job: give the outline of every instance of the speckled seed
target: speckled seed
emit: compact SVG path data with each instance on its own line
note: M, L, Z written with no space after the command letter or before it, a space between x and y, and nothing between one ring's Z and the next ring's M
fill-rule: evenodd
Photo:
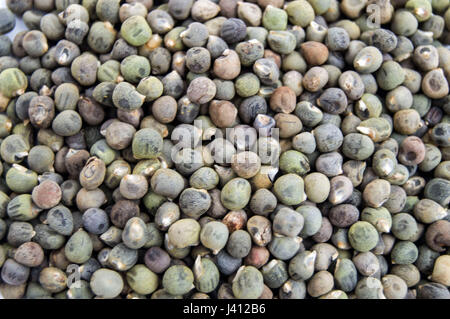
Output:
M353 248L361 252L365 252L373 249L376 245L379 239L378 233L372 225L367 222L359 221L354 224L350 227L348 235L350 243Z
M291 237L295 237L299 234L303 227L304 221L303 216L299 213L287 207L283 207L277 212L273 221L273 229L275 233L282 235Z
M198 218L208 210L211 205L211 198L208 192L204 189L186 188L180 195L179 201L179 205L183 213L192 218Z
M251 266L242 266L238 271L233 281L232 286L232 290L235 297L239 299L258 299L263 292L263 276L255 267Z
M391 260L393 264L410 264L415 262L418 256L418 250L414 243L413 243L409 241L398 241L394 246L391 252Z
M221 201L223 205L227 208L231 210L238 210L244 208L250 200L251 192L251 188L250 183L246 180L242 178L234 178L225 184L221 192Z
M185 294L191 290L195 286L193 284L194 280L194 276L192 272L188 267L179 265L170 266L166 271L163 276L162 283L163 286L166 291L173 295L181 295Z
M213 81L206 77L201 76L191 81L187 90L187 95L190 101L195 103L202 104L206 103L212 100L216 93L216 87Z
M288 205L296 205L302 202L306 199L306 195L304 191L304 184L303 180L300 176L290 173L282 176L277 179L274 184L274 192L277 197L283 204Z
M80 229L71 236L67 242L65 248L65 254L67 259L72 262L81 264L87 261L91 256L93 248L91 239L88 234L88 233L81 229Z
M342 133L336 125L330 123L326 123L328 124L323 124L316 127L313 131L317 147L320 152L331 152L336 150L342 145L343 141L343 137Z
M44 258L44 252L42 248L39 244L32 242L26 242L19 246L14 253L14 259L19 263L25 266L30 267L37 267L43 262Z
M336 283L337 287L341 289L346 292L349 292L354 290L356 286L357 282L357 271L355 266L351 260L346 258L338 259L336 263L336 267L334 271L334 276Z
M395 275L390 274L385 276L381 279L381 281L383 285L383 293L386 297L388 299L404 299L406 296L408 287L403 279Z
M219 222L212 221L204 225L200 233L200 240L203 245L208 248L212 250L215 255L223 248L224 248L227 242L229 234L228 229L223 223Z

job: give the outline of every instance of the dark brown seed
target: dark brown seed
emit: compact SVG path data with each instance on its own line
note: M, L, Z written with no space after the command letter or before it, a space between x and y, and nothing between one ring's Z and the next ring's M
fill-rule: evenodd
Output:
M171 259L168 253L159 247L150 247L145 254L144 258L144 262L147 267L152 271L159 274L164 272L170 265L171 261Z
M76 179L78 179L80 173L90 156L89 152L85 150L79 150L69 149L69 150L66 155L65 160L65 166L68 173Z
M253 266L257 268L259 268L263 266L268 262L270 255L270 253L268 249L264 247L254 246L253 246L250 251L248 255L246 256L244 260L244 264L248 266Z
M342 228L348 227L355 223L359 218L359 212L358 208L353 205L349 204L343 204L332 207L328 215L330 222L335 226Z
M79 100L77 105L79 114L82 116L84 122L89 125L94 125L92 126L98 125L103 122L105 116L105 112L100 104L88 97L84 96Z
M111 210L110 215L111 222L116 226L120 228L124 228L128 220L131 218L139 216L140 211L138 206L133 201L127 200L121 200L114 204Z
M222 205L221 198L221 191L218 189L213 189L208 192L211 198L211 205L206 213L208 215L214 218L220 218L224 216L227 212L227 209Z
M426 125L430 127L432 127L438 124L441 120L443 116L443 112L441 108L436 106L434 106L430 108L430 109L426 114L423 119L424 120Z
M318 232L313 235L312 238L315 242L320 243L324 243L328 241L331 237L333 232L333 227L328 218L323 216L321 226L318 231Z
M446 247L450 246L450 222L446 220L438 220L429 226L426 231L425 235L425 239L428 246L432 249L438 252L444 252Z

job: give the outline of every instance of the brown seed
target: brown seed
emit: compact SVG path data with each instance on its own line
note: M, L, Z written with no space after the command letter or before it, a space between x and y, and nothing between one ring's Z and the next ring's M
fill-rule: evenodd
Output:
M304 76L302 81L303 87L307 90L311 92L316 92L323 88L327 83L329 78L328 73L325 68L319 67L313 67L308 70Z
M247 222L247 215L245 211L243 210L238 210L236 211L231 211L226 214L222 220L222 224L223 223L227 226L230 233L231 233L236 230L243 229Z
M433 99L437 99L445 97L449 94L449 85L442 69L438 68L432 70L425 74L422 81L422 91L429 97Z
M276 122L276 127L279 128L279 136L282 138L289 138L294 136L299 133L302 129L302 124L299 118L293 114L277 113L274 117L274 118Z
M327 271L322 270L322 271L317 272L309 281L307 286L307 290L309 294L313 297L318 297L332 290L334 285L334 279L332 275L332 274Z
M214 218L219 218L223 216L227 213L227 209L222 205L221 198L221 191L218 189L213 189L208 192L211 198L211 205L206 214Z
M115 120L107 128L105 134L106 141L108 145L112 148L117 150L121 150L126 148L131 145L132 140L136 130L133 125L123 122Z
M263 57L266 58L271 59L274 61L278 68L281 68L281 56L273 51L269 49L266 49L265 48Z
M259 246L265 246L272 241L272 236L271 221L266 218L262 216L256 215L250 218L247 223L247 229L250 234L252 238L254 243Z
M28 113L30 121L33 125L39 128L48 128L52 122L52 121L55 116L55 110L54 101L50 97L46 96L35 96L31 101L28 109Z
M333 227L328 218L323 216L321 226L319 229L312 237L313 240L318 243L324 243L328 241L331 237L333 232Z
M98 188L102 184L105 177L106 171L106 166L104 162L100 159L94 156L88 160L80 173L79 179L81 186L88 190L92 190Z
M268 286L264 285L263 287L263 291L261 295L258 299L273 299L273 293L272 291Z
M206 77L202 76L195 79L191 81L187 90L187 96L189 100L195 103L202 104L206 103L212 100L216 94L216 87L213 81Z
M450 246L450 222L446 220L438 220L429 226L426 231L425 236L425 240L427 245L432 249L438 252L444 252L446 247Z
M69 148L65 146L64 146L56 153L53 167L57 173L63 174L67 173L67 170L65 164L65 158L69 150Z
M120 228L124 228L127 222L130 218L139 216L140 211L138 206L133 201L127 200L120 200L112 206L110 214L110 218L112 223L116 226Z
M391 186L389 182L383 179L375 179L368 184L364 189L363 194L363 198L367 205L371 207L376 208L380 207L389 199L390 191Z
M272 187L273 183L274 176L275 176L278 170L277 168L270 166L266 165L262 165L260 170L250 181L253 190L256 190L264 188L268 189Z
M415 133L422 125L421 123L421 119L419 114L416 110L412 109L406 109L404 110L400 110L395 113L393 118L394 122L394 128L398 133L406 135L410 135Z
M339 204L341 205L333 206L330 210L328 216L331 223L335 226L342 228L348 227L355 223L359 218L359 211L357 207L353 205L349 204Z
M261 160L257 154L253 152L247 151L243 151L232 156L232 162L231 164L232 168L236 173L240 177L248 179L256 175L260 169L261 165Z
M296 104L296 96L294 91L290 88L286 86L283 86L276 89L272 94L270 100L270 106L272 110L276 112L289 113L293 112L295 108Z
M107 199L105 193L99 188L90 191L85 189L86 188L81 188L78 192L76 196L76 204L78 209L82 212L83 212L90 208L98 208L100 207L107 202Z
M310 65L321 65L325 63L327 61L329 53L328 48L323 44L319 42L313 41L308 41L301 44L301 51L302 55Z
M238 0L220 0L218 4L219 4L220 8L221 8L220 13L224 16L228 18L232 18L236 17L237 11L237 6Z
M238 112L234 104L228 101L224 100L214 100L210 102L209 111L210 117L212 121L217 127L224 128L231 127L235 121Z
M45 180L45 181L41 183L34 188L32 192L32 200L39 208L44 209L49 209L55 206L60 202L62 195L61 189L57 183L53 181L49 180Z
M50 253L49 260L49 265L53 267L56 267L60 269L66 269L71 262L68 260L65 254L65 247L62 247L61 249L55 250Z
M419 137L413 136L409 136L403 140L400 146L398 158L401 163L405 165L418 165L424 160L425 156L426 150L425 146L423 142Z
M164 124L172 122L175 118L177 113L177 101L171 96L161 96L152 103L151 111L156 120Z
M140 124L144 114L143 108L138 108L140 109L130 110L132 111L121 109L117 109L117 119L123 122L130 124L135 128L138 128Z
M40 245L36 243L32 242L26 242L18 247L14 254L14 259L19 263L28 267L37 267L43 262L44 258L44 252Z
M230 49L226 49L214 62L213 69L214 74L220 78L226 80L232 80L236 78L240 73L241 69L241 65L240 60L238 55L235 51Z
M69 175L75 177L72 179L78 179L80 173L90 156L89 152L85 150L79 150L69 149L65 157L65 166Z
M81 97L77 105L79 114L83 117L83 122L93 126L98 125L103 122L105 115L105 111L101 105L91 98L87 97Z
M250 251L248 255L246 256L244 260L244 264L248 266L253 266L257 268L259 268L265 265L268 261L270 256L270 252L269 251L266 247L254 246L253 246Z

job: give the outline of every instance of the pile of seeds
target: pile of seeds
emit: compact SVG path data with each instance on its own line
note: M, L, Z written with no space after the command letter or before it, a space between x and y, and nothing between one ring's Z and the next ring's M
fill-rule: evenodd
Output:
M258 0L248 1L226 0L5 0L9 9L0 9L0 265L1 269L0 292L4 298L164 298L359 299L450 298L450 96L450 0ZM15 28L17 14L30 30L17 33L12 41L6 34Z

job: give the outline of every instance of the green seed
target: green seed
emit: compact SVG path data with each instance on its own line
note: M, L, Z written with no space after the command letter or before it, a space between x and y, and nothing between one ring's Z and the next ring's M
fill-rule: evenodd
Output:
M140 46L146 43L150 38L152 34L152 31L147 22L142 16L131 16L123 22L120 31L123 38L131 45L136 46Z

